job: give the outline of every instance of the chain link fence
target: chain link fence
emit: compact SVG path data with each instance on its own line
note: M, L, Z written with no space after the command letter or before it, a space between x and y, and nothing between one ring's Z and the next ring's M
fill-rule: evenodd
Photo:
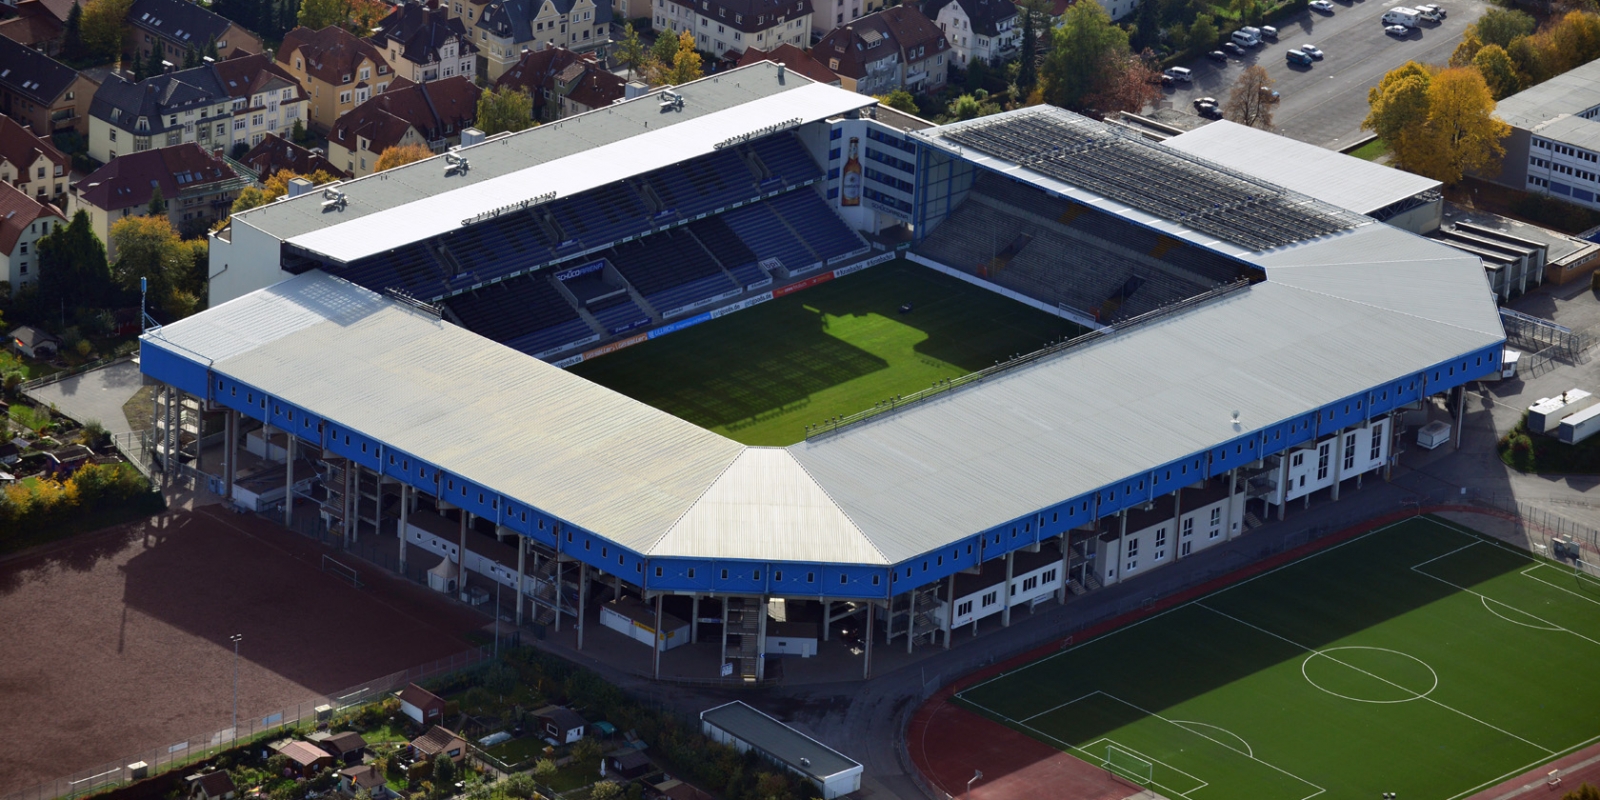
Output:
M482 647L376 678L343 690L317 696L263 715L239 720L237 728L226 728L185 738L169 745L137 752L118 760L83 769L62 777L0 796L0 800L51 800L76 797L101 792L150 776L187 767L236 746L314 726L318 708L329 705L335 712L372 702L409 684L447 676L480 666L492 659L491 649Z

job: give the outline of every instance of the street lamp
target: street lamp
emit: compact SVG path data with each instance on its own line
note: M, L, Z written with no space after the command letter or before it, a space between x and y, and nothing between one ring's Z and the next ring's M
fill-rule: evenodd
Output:
M238 664L239 646L243 634L234 634L229 637L234 646L233 706L232 739L236 742L237 738L238 702Z
M970 800L971 791L972 785L983 777L983 773L979 770L975 769L973 778L972 778L967 782L966 791L964 797Z

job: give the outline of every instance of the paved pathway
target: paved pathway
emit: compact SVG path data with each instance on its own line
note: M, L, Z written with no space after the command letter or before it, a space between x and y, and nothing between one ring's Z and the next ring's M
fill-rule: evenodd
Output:
M62 414L81 423L92 420L97 421L114 435L132 431L121 408L143 386L143 380L136 362L130 359L117 362L26 392L27 396L39 403L54 407Z

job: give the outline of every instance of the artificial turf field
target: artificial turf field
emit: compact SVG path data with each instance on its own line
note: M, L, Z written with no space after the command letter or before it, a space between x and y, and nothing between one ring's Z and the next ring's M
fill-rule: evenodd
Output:
M938 380L960 376L1082 331L1075 324L910 262L895 260L572 367L575 374L748 445L789 445L804 438L805 425L863 410L887 398L928 388ZM897 311L906 302L914 306L910 314Z
M1419 518L1375 531L966 689L956 701L1082 759L1132 778L1150 763L1149 787L1168 798L1278 800L1373 798L1392 791L1405 800L1461 798L1600 739L1600 683L1592 679L1600 656L1600 581L1435 518Z

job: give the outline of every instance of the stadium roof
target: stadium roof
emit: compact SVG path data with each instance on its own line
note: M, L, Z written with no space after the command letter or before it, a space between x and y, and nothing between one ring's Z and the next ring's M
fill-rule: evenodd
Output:
M322 192L314 192L233 215L233 224L245 224L298 247L338 261L351 261L458 228L464 219L552 192L563 197L709 153L718 141L798 121L809 122L855 111L875 103L873 98L813 82L789 70L781 78L776 65L764 62L676 87L685 100L681 111L662 108L660 94L652 94L455 151L469 160L469 170L446 173L441 159L430 159L337 185L345 200L342 210L324 209Z
M1573 69L1504 99L1496 104L1495 115L1509 125L1529 130L1564 116L1579 115L1600 105L1600 60ZM1589 123L1599 127L1600 123Z
M936 128L913 136L982 166L1155 229L1234 256L1269 249L1369 223L1369 219L1197 156L1157 145L1119 127L1099 122L1050 106L1037 106Z
M1163 145L1279 185L1337 207L1364 214L1372 214L1392 204L1441 187L1440 182L1279 135L1224 120L1205 125L1164 141Z

